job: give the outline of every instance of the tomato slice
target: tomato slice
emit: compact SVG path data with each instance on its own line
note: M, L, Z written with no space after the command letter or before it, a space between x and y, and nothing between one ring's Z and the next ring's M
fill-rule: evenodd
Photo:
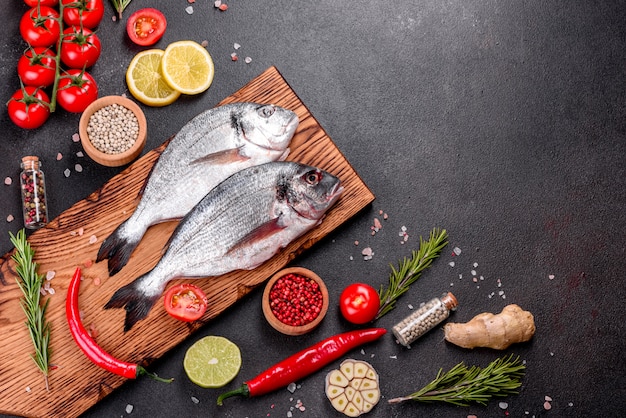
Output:
M129 38L135 43L142 46L154 45L163 35L166 29L167 23L165 16L158 10L153 8L144 8L133 13L128 19L126 28Z
M164 299L164 303L166 311L169 315L181 321L188 322L194 321L200 318L206 311L208 302L205 294L200 288L192 284L182 283L171 287L165 294Z

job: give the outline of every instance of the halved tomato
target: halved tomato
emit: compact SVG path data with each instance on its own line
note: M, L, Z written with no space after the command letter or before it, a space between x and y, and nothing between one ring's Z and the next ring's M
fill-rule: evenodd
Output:
M165 16L158 10L153 8L144 8L133 13L128 19L126 28L129 38L135 43L142 46L154 45L163 35L166 29L167 23Z
M205 294L200 288L192 284L187 283L183 283L172 286L165 294L164 300L165 309L168 314L178 320L189 322L199 319L206 312L208 302Z

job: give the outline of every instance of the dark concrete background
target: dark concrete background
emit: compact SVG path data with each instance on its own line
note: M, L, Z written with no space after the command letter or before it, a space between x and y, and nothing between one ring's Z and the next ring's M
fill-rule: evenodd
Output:
M216 66L215 82L207 92L160 109L144 107L150 132L146 151L158 146L195 115L230 95L271 65L277 67L377 197L372 205L293 262L314 270L326 280L332 300L328 316L316 331L301 337L285 337L274 331L261 316L261 288L257 289L151 367L161 375L177 377L169 386L145 378L125 384L86 413L84 417L162 416L285 417L299 399L307 410L292 410L293 417L338 416L323 394L324 377L338 362L303 380L294 395L284 390L255 399L230 399L219 409L214 403L221 390L203 390L188 381L181 364L187 347L204 335L224 335L241 347L244 365L229 390L281 359L328 336L355 328L341 319L336 303L343 287L354 280L386 285L392 266L419 246L419 238L436 226L449 230L449 246L390 313L375 324L389 329L411 311L407 308L452 289L461 304L451 319L462 323L482 311L498 312L510 302L534 312L538 332L530 343L514 346L502 353L486 350L463 350L444 342L439 327L408 350L399 347L390 335L348 356L370 361L380 374L383 398L369 416L492 417L618 417L626 410L624 299L623 279L626 244L626 2L504 1L353 2L227 1L230 9L220 13L209 0L197 0L190 15L187 0L133 0L124 16L141 7L158 7L168 17L169 28L157 48L181 39L206 40ZM13 186L0 185L0 251L11 251L8 233L22 227L17 179L21 156L33 153L43 159L52 218L100 187L123 168L105 168L75 154L82 148L70 138L77 131L79 116L60 110L39 130L27 131L13 126L5 111L0 112L0 179L12 177ZM459 362L484 366L501 354L520 354L528 368L520 394L506 398L508 409L501 409L496 398L483 408L411 403L391 407L385 400L416 391L434 378L439 368L447 370ZM101 96L128 93L123 76L132 56L141 49L127 41L123 23L110 20L114 10L106 0L106 16L98 31L104 50L92 73L99 83ZM28 8L19 0L4 3L0 11L0 65L3 103L19 85L14 65L25 46L18 32L18 19ZM380 210L388 214L381 231L372 237L369 229ZM366 262L359 252L369 245L374 257ZM241 45L238 62L230 61L235 42ZM402 244L398 233L406 226L409 241ZM545 395L553 399L550 412L543 409ZM485 280L473 283L471 269ZM454 246L462 250L461 256L451 256Z

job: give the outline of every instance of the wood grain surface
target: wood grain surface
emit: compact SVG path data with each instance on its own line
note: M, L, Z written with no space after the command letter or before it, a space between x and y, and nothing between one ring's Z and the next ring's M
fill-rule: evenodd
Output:
M9 253L0 258L0 334L2 338L2 355L0 359L0 413L38 417L76 417L122 384L125 379L101 369L90 362L77 347L70 335L65 316L65 299L70 278L78 265L84 273L80 294L80 308L85 326L97 328L97 341L104 349L120 359L147 365L184 340L205 323L215 317L296 257L373 201L374 196L326 133L275 67L271 67L219 104L242 101L276 104L295 111L300 119L300 124L292 141L289 160L305 163L327 170L341 179L345 188L342 196L319 226L293 243L266 263L252 271L238 271L218 277L194 280L207 293L210 308L201 320L190 324L181 323L168 316L158 301L146 319L138 323L127 333L123 333L124 309L104 310L103 306L116 290L152 268L160 258L162 248L177 223L171 222L155 225L149 229L125 268L115 276L108 277L106 262L95 263L96 254L102 241L123 221L128 218L136 206L138 193L150 170L167 143L147 153L88 197L74 205L29 238L41 275L51 270L57 274L50 282L55 293L46 297L50 299L47 317L51 324L51 362L55 366L49 375L50 390L46 391L42 375L31 360L32 344L24 322L24 314L20 306L21 293L16 284L15 265Z

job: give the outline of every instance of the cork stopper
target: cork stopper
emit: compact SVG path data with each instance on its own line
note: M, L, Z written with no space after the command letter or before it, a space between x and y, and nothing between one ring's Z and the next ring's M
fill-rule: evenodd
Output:
M452 310L456 308L458 306L458 302L455 296L450 292L448 292L448 293L443 296L442 296L441 300L448 310Z
M22 167L26 169L30 169L37 170L39 169L39 158L36 156L24 156L22 159Z

